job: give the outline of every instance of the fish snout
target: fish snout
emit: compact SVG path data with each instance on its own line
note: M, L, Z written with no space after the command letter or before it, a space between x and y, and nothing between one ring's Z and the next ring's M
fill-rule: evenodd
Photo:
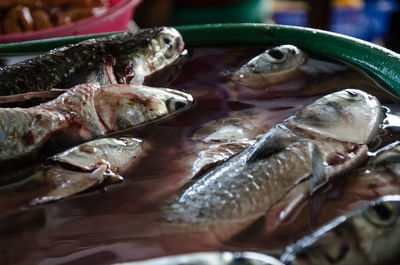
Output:
M174 55L182 53L184 50L184 43L183 39L181 35L176 29L172 28L164 28L160 33L159 37L158 38L158 43L163 50L165 50L164 55L167 59L173 57Z

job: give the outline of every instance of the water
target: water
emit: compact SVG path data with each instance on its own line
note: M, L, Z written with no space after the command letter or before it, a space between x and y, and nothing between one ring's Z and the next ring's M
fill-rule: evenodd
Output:
M193 163L203 149L210 147L190 138L196 131L213 121L230 116L237 116L242 120L250 120L256 133L249 132L250 138L265 131L323 95L346 88L357 88L377 96L383 105L389 109L391 115L381 142L374 145L373 150L400 138L398 124L400 109L396 108L392 96L362 72L334 62L311 59L300 69L300 74L284 83L257 90L237 86L224 78L221 74L242 64L263 50L256 48L197 48L190 51L190 58L183 67L180 74L170 87L190 93L195 97L195 104L188 110L172 118L137 129L130 130L120 134L141 138L145 140L145 152L123 175L125 179L122 183L80 194L64 200L23 211L16 215L0 219L0 264L108 264L174 254L208 250L250 250L273 254L278 254L281 248L299 237L312 231L321 224L377 196L366 187L361 188L360 192L354 192L358 185L352 185L343 177L317 196L324 204L316 205L312 201L299 205L286 219L281 219L283 206L276 207L249 227L228 240L221 241L221 236L207 229L200 230L178 229L164 230L157 221L160 206L185 185L193 181ZM6 210L15 206L12 198L0 203L0 209ZM393 192L398 192L394 186Z

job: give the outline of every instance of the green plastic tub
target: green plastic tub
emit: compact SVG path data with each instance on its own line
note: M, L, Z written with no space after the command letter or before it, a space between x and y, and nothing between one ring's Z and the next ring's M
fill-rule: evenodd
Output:
M378 83L400 95L400 55L394 52L380 46L344 35L313 29L301 27L264 24L240 23L233 24L213 24L186 26L177 27L183 36L187 47L204 46L235 46L293 44L313 55L329 57L349 63L356 66L371 75ZM69 37L41 40L18 43L4 44L0 44L0 56L30 54L46 51L66 44L75 43L89 38L110 35L110 33L99 34Z

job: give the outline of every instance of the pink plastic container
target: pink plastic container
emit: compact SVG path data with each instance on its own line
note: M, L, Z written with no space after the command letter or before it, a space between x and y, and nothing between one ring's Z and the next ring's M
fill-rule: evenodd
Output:
M94 17L94 16L71 23L55 27L50 29L21 33L0 35L0 43L20 42L25 41L39 39L51 38L67 36L78 35L127 30L129 25L129 23L133 16L135 8L140 4L142 0L111 0L111 6L109 10L100 16Z

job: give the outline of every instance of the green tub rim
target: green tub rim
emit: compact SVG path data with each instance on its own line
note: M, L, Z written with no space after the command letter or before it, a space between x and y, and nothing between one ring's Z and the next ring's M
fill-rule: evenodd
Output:
M182 26L175 27L182 34L187 47L206 46L270 45L292 44L309 53L338 59L356 66L371 75L374 79L400 96L400 55L381 46L340 34L303 27L252 23L231 23L227 24L213 24ZM36 53L46 51L61 46L95 37L107 36L114 33L97 34L68 37L7 44L0 44L0 56Z

